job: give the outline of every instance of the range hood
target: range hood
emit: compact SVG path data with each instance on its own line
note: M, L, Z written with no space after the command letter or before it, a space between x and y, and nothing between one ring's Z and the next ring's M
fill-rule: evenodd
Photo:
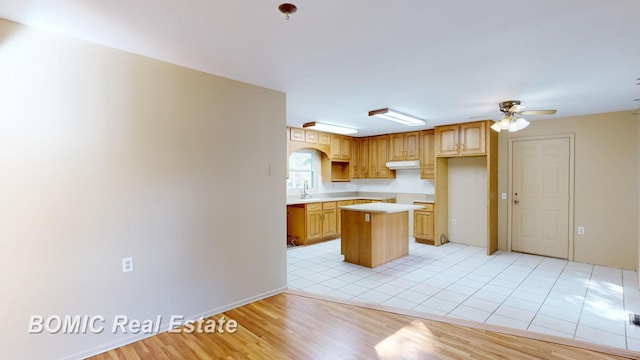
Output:
M420 169L420 161L418 160L415 160L411 161L396 161L386 162L386 165L389 169L394 170L418 169Z

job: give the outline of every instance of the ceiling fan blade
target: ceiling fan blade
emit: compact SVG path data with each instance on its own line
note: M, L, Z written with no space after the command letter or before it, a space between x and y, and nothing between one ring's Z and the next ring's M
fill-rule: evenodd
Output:
M504 115L502 113L498 112L499 113L486 114L477 116L473 116L468 118L469 120L480 119L492 119L496 117Z
M523 111L519 113L522 115L547 115L554 114L558 111L556 110L526 110L528 111Z

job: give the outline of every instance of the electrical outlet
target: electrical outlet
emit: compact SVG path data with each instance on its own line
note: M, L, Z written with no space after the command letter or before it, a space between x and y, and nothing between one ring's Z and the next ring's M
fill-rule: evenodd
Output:
M501 195L502 200L506 200L507 198L507 193L504 193L504 191Z
M124 273L133 271L133 259L132 257L122 258L122 272Z
M452 225L456 225L457 223L457 219L452 219L451 221Z
M583 227L578 227L578 234L580 235L584 235L585 233L585 228Z

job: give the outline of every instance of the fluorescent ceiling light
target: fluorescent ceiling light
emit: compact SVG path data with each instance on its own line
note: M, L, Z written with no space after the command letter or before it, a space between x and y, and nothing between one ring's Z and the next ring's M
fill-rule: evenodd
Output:
M321 131L346 135L350 134L354 134L358 133L358 129L351 128L335 125L328 124L317 122L310 122L303 124L303 128L316 130Z
M426 123L425 121L415 117L397 112L398 111L391 110L387 108L382 109L369 111L369 116L375 116L389 120L409 126L416 126L425 125Z

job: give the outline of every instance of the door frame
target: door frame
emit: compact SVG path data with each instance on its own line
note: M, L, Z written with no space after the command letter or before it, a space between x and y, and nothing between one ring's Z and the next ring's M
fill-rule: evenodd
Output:
M512 239L513 203L512 199L513 189L513 143L517 141L534 141L538 140L569 139L569 193L568 216L568 261L574 261L574 206L574 178L575 158L574 143L575 133L564 133L562 134L535 136L509 137L508 160L508 190L507 197L508 201L507 216L507 251L512 252Z

